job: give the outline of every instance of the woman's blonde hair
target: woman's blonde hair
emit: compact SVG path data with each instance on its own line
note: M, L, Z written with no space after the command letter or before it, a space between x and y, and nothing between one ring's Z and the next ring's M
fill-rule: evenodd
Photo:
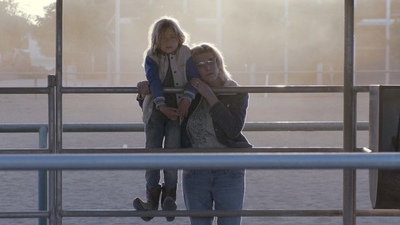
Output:
M161 54L161 51L159 49L161 37L169 27L170 28L177 34L179 45L178 43L178 48L189 41L189 36L187 32L180 27L179 21L172 17L164 16L157 20L150 26L148 36L148 41L149 41L147 50L144 53L145 58L148 53L152 54L157 55Z
M208 43L204 42L206 43L201 43L193 45L191 49L193 60L198 55L203 53L210 52L215 56L216 60L216 64L219 70L219 74L218 76L225 82L232 79L232 78L231 74L227 71L225 61L224 63L224 58L222 54L214 44Z

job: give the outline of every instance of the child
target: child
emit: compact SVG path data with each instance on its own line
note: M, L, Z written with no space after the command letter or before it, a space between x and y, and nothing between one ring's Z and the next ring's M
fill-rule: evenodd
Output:
M162 148L164 143L164 148L180 148L181 139L180 128L180 122L182 118L186 116L191 101L197 93L197 90L188 82L191 78L199 76L196 66L192 58L190 49L185 44L188 38L188 36L180 26L176 19L169 17L162 17L151 26L149 32L149 46L145 53L144 68L145 66L146 77L150 87L151 95L145 95L143 102L143 122L145 123L146 143L146 148ZM160 185L160 170L146 170L145 176L146 182L146 192L147 202L142 201L140 198L136 198L133 202L134 209L144 211L158 209L161 193L161 206L163 210L176 210L177 170L163 170L164 176L164 184ZM162 88L171 87L184 87L184 94L164 93ZM142 217L143 220L148 221L154 217ZM175 217L167 217L167 221L173 221Z

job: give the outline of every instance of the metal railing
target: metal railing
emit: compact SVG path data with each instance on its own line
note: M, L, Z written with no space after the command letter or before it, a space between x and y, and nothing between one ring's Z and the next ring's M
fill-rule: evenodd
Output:
M138 212L130 210L63 210L61 203L57 204L50 202L62 194L62 189L56 184L62 182L61 170L84 170L103 169L134 170L150 168L168 168L172 166L177 166L182 169L196 167L206 168L210 167L260 169L373 169L396 168L400 167L399 158L396 154L369 153L364 149L355 149L350 153L344 148L272 148L230 149L224 151L225 155L218 155L214 149L202 149L202 154L187 153L185 149L170 149L168 154L160 154L155 150L116 148L90 149L71 149L61 148L54 155L50 146L46 147L47 139L47 131L51 129L49 124L2 124L0 128L0 133L19 132L39 132L39 149L6 149L0 150L0 170L29 170L48 171L49 190L48 188L49 203L46 204L43 194L39 194L39 205L49 205L49 209L42 207L37 211L25 212L0 212L0 218L40 218L39 224L47 224L47 218L50 225L62 224L62 217L102 217L171 216L183 217L192 216L219 216L240 215L244 217L265 216L305 217L310 216L343 216L346 209L340 210L254 210L232 211L214 211L204 212L180 210L173 212L158 211L144 212ZM343 123L335 121L279 121L275 122L247 122L244 131L340 131L344 129ZM230 89L220 89L214 91L227 92L272 93L306 93L341 92L343 87L319 86L289 87L275 86L255 86ZM62 124L63 132L143 132L143 125L138 123L127 123L125 124ZM45 93L49 95L49 118L55 113L50 100L55 98L55 92L51 86L53 78L49 75L49 87L44 89L16 88L0 88L0 94L16 94L25 93L30 94ZM120 88L66 88L65 93L137 93L137 88ZM400 216L399 210L355 210L355 216ZM368 130L369 125L367 121L357 123L358 130ZM368 87L355 87L356 92L368 92ZM47 174L43 175L38 181L47 184ZM182 90L172 88L166 92L176 92ZM98 154L108 153L106 157ZM44 187L41 192L48 189Z
M56 76L48 76L48 88L0 88L0 94L47 94L49 104L48 127L48 145L45 150L29 149L19 150L20 155L12 154L12 149L4 150L0 160L0 169L7 170L48 170L48 210L43 210L31 212L0 212L0 218L35 218L48 219L49 225L62 225L62 217L103 217L116 216L120 217L145 216L227 216L231 215L256 216L343 216L343 225L356 225L356 216L400 216L399 210L357 210L355 202L355 170L364 168L377 169L400 168L400 155L388 153L366 153L355 147L357 124L355 119L357 92L367 92L369 87L354 87L354 0L345 0L344 86L257 86L223 89L214 89L218 92L279 93L315 93L332 92L343 93L344 103L344 119L342 124L332 124L332 128L344 130L343 148L295 148L291 149L279 148L263 148L253 149L248 153L230 152L223 155L207 152L203 154L183 153L177 148L172 154L161 154L141 153L129 155L112 154L100 155L94 152L107 153L110 149L77 149L81 154L71 154L74 149L64 149L62 143L62 134L64 130L64 125L62 121L62 98L63 94L76 93L104 94L121 93L132 94L138 91L134 88L84 88L62 87L62 62L63 0L56 0ZM94 211L84 210L79 211L63 210L61 196L62 170L85 169L89 170L98 168L123 169L168 168L172 166L183 168L218 166L226 168L291 169L343 169L343 210L254 210L232 211L209 211L203 212L180 210L172 212L160 211L139 212L130 210L98 210ZM121 153L136 149L118 149ZM298 127L312 124L299 122ZM296 127L286 124L280 124L282 130L284 125L291 128ZM360 126L367 127L364 121ZM275 153L265 153L270 150ZM166 91L181 91L181 90L167 90ZM39 153L46 153L38 155L32 152ZM317 122L311 126L318 126ZM257 129L264 129L260 125ZM292 152L283 152L285 149Z

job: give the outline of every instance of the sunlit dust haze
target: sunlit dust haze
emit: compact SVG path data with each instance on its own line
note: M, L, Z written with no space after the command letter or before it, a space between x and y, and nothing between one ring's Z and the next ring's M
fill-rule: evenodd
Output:
M56 1L54 0L15 0L15 2L19 4L20 8L20 10L30 15L39 16L44 16L44 10L43 8Z

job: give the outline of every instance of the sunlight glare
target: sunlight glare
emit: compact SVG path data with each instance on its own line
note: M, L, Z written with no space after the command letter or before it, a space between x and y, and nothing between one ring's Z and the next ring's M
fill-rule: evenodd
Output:
M18 3L19 7L20 10L29 15L34 16L44 16L44 12L45 14L43 7L47 6L52 3L56 1L57 0L33 0L35 1L29 0L15 0L16 3Z

